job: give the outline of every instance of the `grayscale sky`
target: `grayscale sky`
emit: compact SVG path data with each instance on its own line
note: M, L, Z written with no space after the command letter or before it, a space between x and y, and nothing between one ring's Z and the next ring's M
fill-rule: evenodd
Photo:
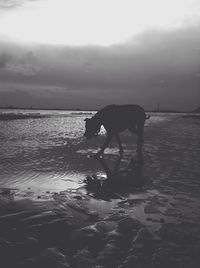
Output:
M53 108L68 108L97 109L105 105L113 103L128 103L139 104L148 109L155 109L158 102L161 109L192 110L200 105L200 0L74 0L0 0L0 106L9 106Z

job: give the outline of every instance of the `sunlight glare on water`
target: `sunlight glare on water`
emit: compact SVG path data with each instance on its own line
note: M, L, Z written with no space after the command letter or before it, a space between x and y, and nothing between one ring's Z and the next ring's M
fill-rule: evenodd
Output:
M33 112L45 116L40 118L30 118L18 120L8 120L6 121L0 120L0 187L26 188L27 187L62 190L66 188L75 187L79 187L79 181L83 179L90 172L98 172L100 167L90 162L84 154L79 153L81 150L87 152L88 148L92 152L99 148L93 148L90 142L86 141L83 137L85 125L84 118L93 116L94 112L50 111L38 111ZM159 115L154 115L146 124L154 124L167 119ZM0 113L11 112L17 114L30 114L34 111L18 110L1 110ZM106 133L103 131L103 135Z

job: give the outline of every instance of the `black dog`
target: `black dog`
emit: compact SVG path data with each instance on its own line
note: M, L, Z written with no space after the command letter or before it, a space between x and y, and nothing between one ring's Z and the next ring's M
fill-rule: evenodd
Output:
M140 153L142 152L143 136L143 132L145 120L149 118L149 116L146 116L144 109L138 105L109 105L100 110L90 119L86 118L85 121L86 121L85 128L86 128L84 136L89 139L93 137L98 135L101 127L103 125L107 133L107 137L100 151L96 154L96 158L102 155L105 149L108 145L112 138L115 137L120 149L120 154L123 154L123 149L119 135L119 133L127 129L133 133L137 134L137 152Z

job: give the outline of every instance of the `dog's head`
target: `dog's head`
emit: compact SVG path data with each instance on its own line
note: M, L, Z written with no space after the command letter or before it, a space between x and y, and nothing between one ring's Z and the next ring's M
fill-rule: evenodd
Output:
M97 136L100 130L101 125L99 123L95 118L90 118L92 119L86 118L85 121L85 131L84 136L88 139L92 138L93 137Z

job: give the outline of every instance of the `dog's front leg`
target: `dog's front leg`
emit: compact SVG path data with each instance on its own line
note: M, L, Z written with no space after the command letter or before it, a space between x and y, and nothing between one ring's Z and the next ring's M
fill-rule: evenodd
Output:
M113 137L113 135L109 133L109 135L108 133L105 141L103 145L99 151L99 153L98 151L95 155L95 158L97 158L101 156L104 152L105 149L108 145Z
M115 137L117 142L119 146L119 151L120 155L123 155L123 149L121 141L119 134L115 134Z
M143 131L144 125L140 124L142 125L138 125L137 132L137 153L140 155L142 153L143 139Z

